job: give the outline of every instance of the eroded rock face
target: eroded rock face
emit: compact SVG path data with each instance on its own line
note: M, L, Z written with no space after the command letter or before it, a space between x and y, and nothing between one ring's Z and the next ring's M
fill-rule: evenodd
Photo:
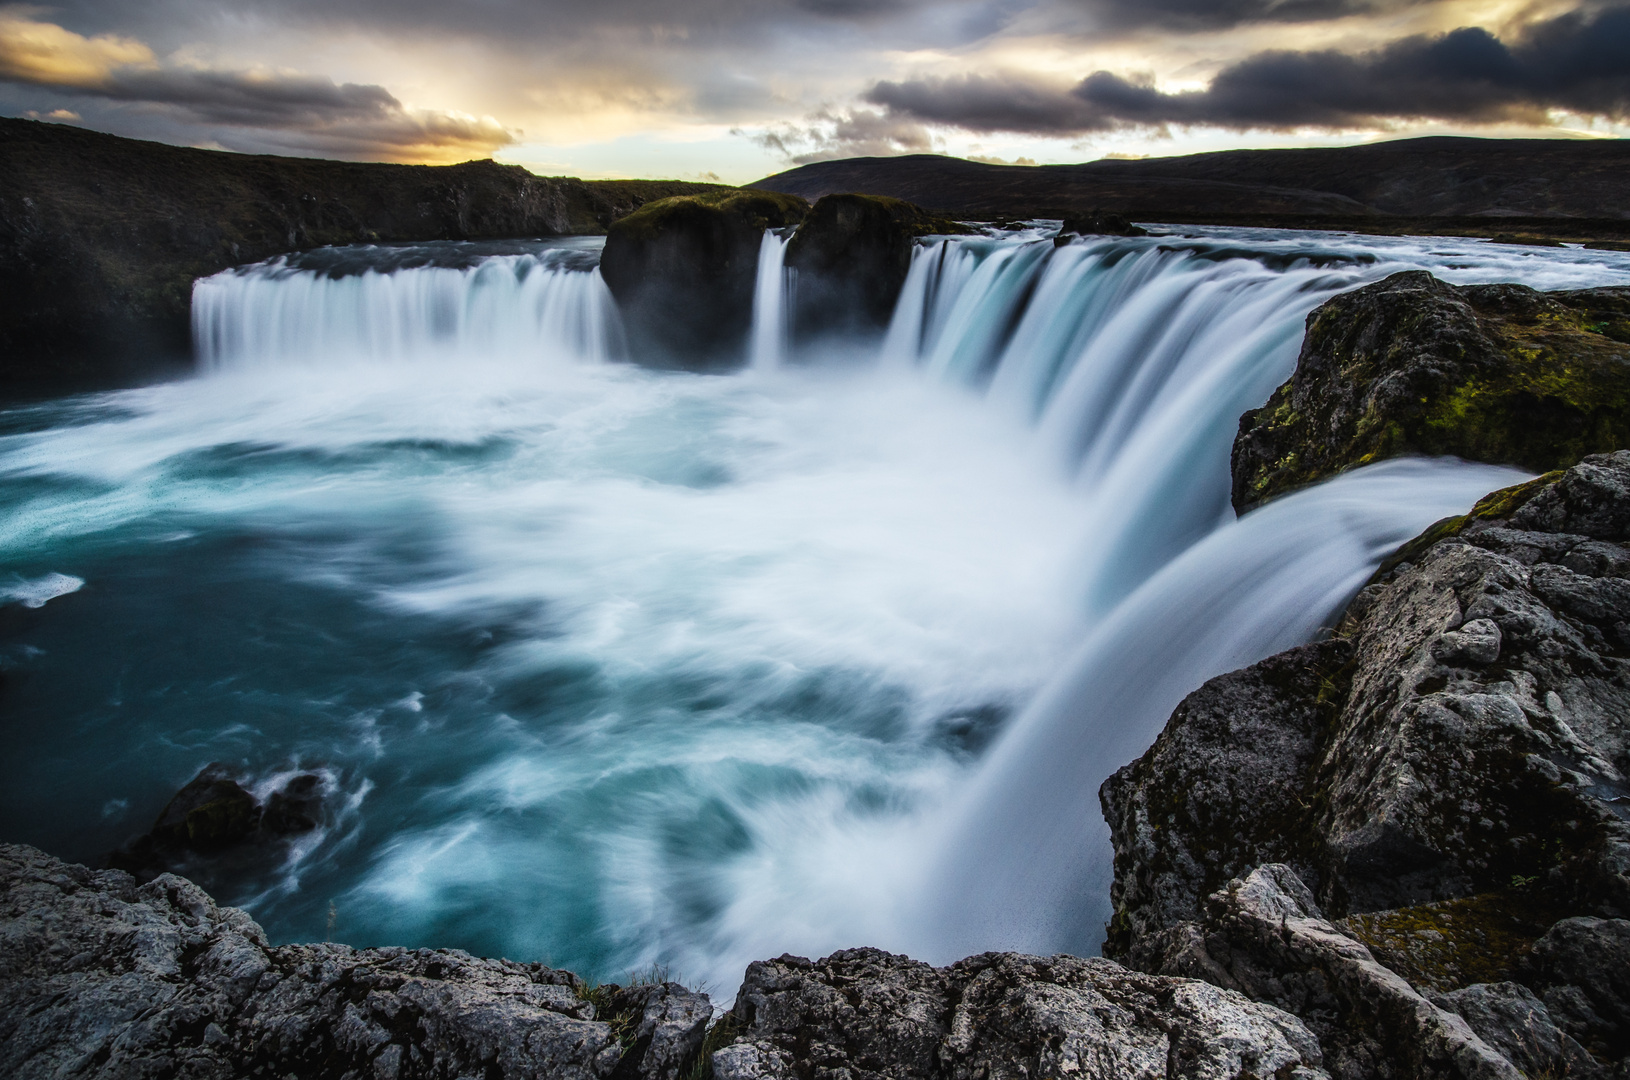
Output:
M1287 860L1275 888L1296 900L1282 917L1322 921L1304 930L1343 938L1337 950L1451 1006L1458 1001L1485 1027L1528 1008L1556 1069L1569 1068L1580 1044L1608 1063L1625 1057L1626 931L1630 924L1630 611L1630 451L1587 458L1568 471L1488 497L1470 515L1438 524L1352 604L1334 641L1290 652L1212 682L1185 701L1151 751L1107 781L1101 793L1116 850L1116 915L1107 950L1142 969L1206 977L1293 1010L1320 1033L1334 1062L1369 1031L1375 1016L1348 1008L1320 1021L1322 991L1299 1001L1288 989L1307 981L1312 952L1249 928L1273 922L1239 882L1263 884L1258 867ZM1508 983L1527 986L1527 998L1487 989L1459 997L1460 991ZM1219 874L1239 879L1223 891L1205 893Z
M677 1077L698 1052L712 1009L706 997L673 984L601 991L607 1023L574 975L535 964L480 959L455 950L358 949L332 944L270 946L259 926L243 912L219 906L189 881L166 874L141 887L123 871L90 871L17 844L0 846L0 1072L20 1080L65 1076L125 1078L361 1077L420 1078L470 1076L521 1078Z
M600 269L622 312L632 355L638 362L697 370L723 370L741 364L750 326L758 258L765 230L796 226L809 212L808 204L796 196L748 190L733 190L706 195L676 197L650 203L610 227Z
M733 1011L727 1018L738 1040L712 1054L714 1077L742 1080L761 1077L941 1078L959 1080L1073 1076L1088 1079L1283 1077L1310 1080L1325 1076L1318 1042L1296 1017L1205 982L1138 974L1106 960L985 953L942 969L870 948L841 951L818 962L791 956L751 965Z
M964 226L929 213L908 202L887 197L853 194L832 194L819 199L788 245L785 265L798 273L793 325L797 339L804 342L832 335L878 332L887 326L907 275L916 237L932 234L958 234L970 231Z
M1404 454L1449 455L1543 471L1570 466L1584 456L1630 445L1630 289L1612 288L1546 293L1511 284L1455 287L1417 270L1335 297L1311 313L1296 371L1263 407L1244 414L1233 452L1233 504L1240 513L1268 499L1359 465Z

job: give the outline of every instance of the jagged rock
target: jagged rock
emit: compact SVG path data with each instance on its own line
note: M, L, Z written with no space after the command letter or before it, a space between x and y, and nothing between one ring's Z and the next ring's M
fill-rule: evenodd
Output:
M1451 286L1422 271L1411 271L1333 298L1311 313L1296 371L1263 407L1244 414L1233 450L1233 504L1240 513L1268 499L1358 465L1405 454L1450 454L1473 460L1512 464L1539 471L1568 467L1586 455L1630 446L1630 288L1609 288L1547 293L1512 284Z
M790 956L751 965L728 1022L738 1040L712 1054L714 1076L739 1080L762 1077L934 1078L961 1080L1059 1076L1129 1080L1133 1078L1324 1077L1318 1043L1295 1017L1204 982L1137 974L1104 959L983 954L942 969L871 948L838 952L818 962Z
M1458 1015L1432 1004L1399 976L1377 962L1366 948L1325 920L1308 889L1289 866L1268 863L1208 897L1200 923L1182 923L1159 932L1146 946L1153 968L1165 974L1201 978L1287 1010L1303 1019L1320 1039L1331 1075L1339 1080L1470 1078L1517 1080L1522 1074Z
M1526 1075L1576 1078L1580 1080L1606 1080L1608 1073L1576 1040L1558 1028L1543 1002L1526 987L1516 982L1478 983L1447 994L1428 995L1435 1005L1464 1018L1475 1033Z
M601 273L622 311L634 358L643 363L699 370L727 369L741 364L750 323L758 257L765 230L796 226L810 210L799 197L751 190L730 190L654 201L612 225L601 260Z
M711 1007L706 997L673 985L605 990L619 1015L604 1022L577 976L536 964L480 959L456 950L358 949L332 944L271 946L259 926L242 911L217 906L206 893L184 879L166 874L141 887L123 871L90 871L17 844L0 847L0 1074L23 1080L69 1075L124 1080L307 1076L425 1078L472 1076L527 1078L674 1077L697 1049Z
M1312 812L1310 777L1326 729L1346 687L1335 682L1353 654L1350 642L1338 639L1295 649L1238 672L1215 678L1183 701L1148 753L1104 782L1099 795L1115 837L1115 879L1110 892L1116 915L1105 951L1141 966L1133 947L1161 928L1197 919L1202 899L1252 867L1269 862L1288 862L1309 875L1318 849L1304 823Z
M1534 944L1532 960L1535 984L1543 988L1545 1002L1560 1027L1598 1053L1615 1060L1630 1056L1630 920L1577 917L1559 921Z
M1054 239L1055 246L1061 246L1076 238L1089 235L1140 236L1147 235L1147 230L1133 224L1122 215L1093 209L1090 213L1073 215L1063 219L1060 230Z
M1204 977L1290 1009L1321 1034L1333 1062L1365 1060L1350 1042L1374 1017L1346 1006L1350 1019L1327 1022L1321 992L1297 997L1313 953L1252 938L1264 900L1232 886L1199 904L1203 888L1222 873L1263 884L1257 866L1292 861L1274 881L1289 896L1286 874L1312 885L1350 962L1381 966L1406 987L1441 993L1487 1021L1529 1005L1508 993L1496 1010L1490 990L1451 999L1470 986L1522 982L1543 1002L1546 1022L1609 1062L1626 1058L1630 993L1630 812L1630 452L1621 451L1492 495L1465 516L1445 520L1402 549L1347 611L1336 640L1289 652L1210 682L1183 703L1148 754L1107 781L1101 793L1116 853L1115 916L1105 950L1145 970ZM1544 1034L1558 1067L1589 1073L1567 1046ZM1283 916L1317 920L1311 892Z
M832 194L818 200L789 243L785 265L798 273L793 323L796 339L805 341L829 335L874 332L887 326L908 272L916 237L932 234L964 234L973 230L898 199L860 194Z

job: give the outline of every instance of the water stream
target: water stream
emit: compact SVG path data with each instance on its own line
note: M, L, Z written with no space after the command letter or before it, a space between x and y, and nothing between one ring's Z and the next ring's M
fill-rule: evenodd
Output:
M1241 411L1260 403L1293 367L1305 314L1329 295L1404 268L1427 268L1454 282L1514 280L1551 288L1630 282L1630 255L1452 241L1209 229L1053 247L1040 229L922 244L887 333L852 345L848 363L816 363L787 346L784 240L765 237L749 368L727 377L651 371L631 364L593 241L329 249L224 273L195 286L198 377L145 388L10 406L0 419L0 818L6 836L91 862L149 825L173 791L212 760L268 791L295 770L318 771L327 793L324 826L267 859L192 868L225 901L247 905L275 938L447 946L550 962L606 978L658 960L730 997L748 959L871 943L942 961L985 947L1093 950L1102 936L1108 866L1097 784L1148 744L1178 699L1206 678L1315 635L1387 549L1519 474L1449 461L1384 463L1234 520L1227 503L1228 449Z

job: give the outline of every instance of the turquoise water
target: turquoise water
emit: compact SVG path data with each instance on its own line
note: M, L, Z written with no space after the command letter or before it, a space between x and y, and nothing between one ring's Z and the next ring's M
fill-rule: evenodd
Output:
M656 960L729 994L747 958L868 943L937 954L1010 944L1091 949L1097 911L1059 898L1101 888L1102 860L1089 843L1098 773L1137 753L1175 696L1256 652L1306 637L1385 546L1497 485L1503 475L1443 463L1318 502L1317 531L1225 529L1227 448L1235 418L1288 374L1305 313L1331 292L1420 264L1458 280L1521 279L1552 286L1630 281L1622 255L1235 231L1060 249L1021 236L924 249L887 341L721 377L651 372L621 362L616 317L580 243L565 249L335 255L322 265L263 268L199 285L211 348L199 378L0 409L0 608L0 824L5 836L93 864L151 823L172 793L208 762L223 761L263 796L298 769L324 776L324 828L274 851L185 867L223 900L247 906L275 938L464 947L611 977ZM1025 867L1051 866L1068 878L992 893L981 878L1027 883ZM1162 630L1160 612L1176 610L1225 646ZM1298 561L1294 589L1267 589L1260 566ZM1022 810L1045 804L1062 829L1038 829ZM1040 780L1038 756L1071 778ZM1118 722L1091 704L1125 702Z

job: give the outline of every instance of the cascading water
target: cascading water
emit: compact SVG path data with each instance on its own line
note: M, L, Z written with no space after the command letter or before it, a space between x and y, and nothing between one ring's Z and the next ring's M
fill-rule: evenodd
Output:
M759 370L775 369L782 364L788 343L788 313L789 271L784 268L786 250L791 236L780 236L773 230L765 230L758 257L750 337L749 367Z
M942 960L982 947L1095 948L1108 872L1097 784L1147 745L1177 700L1209 676L1313 636L1386 549L1513 477L1452 461L1387 463L1288 498L1234 523L1227 507L1227 455L1236 421L1292 370L1304 315L1331 293L1411 267L1458 281L1517 280L1547 288L1630 282L1630 255L1446 241L1221 230L1053 246L1041 229L922 245L884 340L859 344L877 363L813 366L786 352L783 241L766 236L749 370L731 378L648 371L624 362L617 314L595 270L594 241L331 250L218 275L195 286L203 378L10 408L0 415L0 585L19 605L0 635L10 724L0 756L0 815L10 836L90 861L145 827L177 786L217 759L265 790L296 768L317 772L328 795L323 828L281 851L281 862L188 867L228 901L248 904L276 938L334 936L350 942L456 946L614 976L655 959L729 993L750 958L871 943Z

